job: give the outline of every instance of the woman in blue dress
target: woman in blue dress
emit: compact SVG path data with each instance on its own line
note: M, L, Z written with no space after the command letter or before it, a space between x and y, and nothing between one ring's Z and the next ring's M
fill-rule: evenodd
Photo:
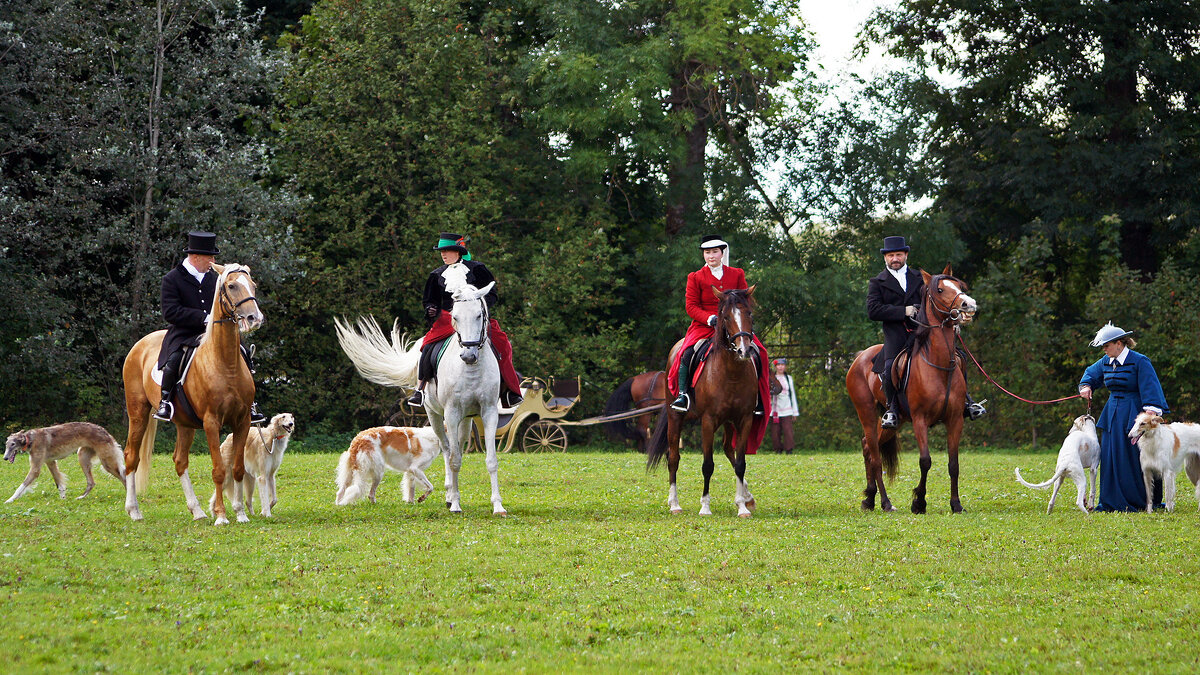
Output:
M1079 384L1079 394L1090 401L1094 389L1103 386L1110 390L1110 396L1096 423L1097 428L1103 431L1100 446L1100 490L1097 511L1143 511L1147 504L1138 450L1130 441L1127 434L1138 414L1147 411L1160 415L1169 411L1162 388L1149 358L1131 349L1136 343L1129 332L1108 323L1098 331L1090 346L1102 348L1105 355L1086 369ZM1160 502L1161 481L1157 481L1154 490L1154 503Z

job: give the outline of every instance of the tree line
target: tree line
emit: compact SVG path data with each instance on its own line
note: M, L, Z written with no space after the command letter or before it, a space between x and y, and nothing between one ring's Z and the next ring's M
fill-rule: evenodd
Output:
M394 412L399 393L362 382L336 346L331 318L369 313L417 335L425 330L419 299L438 231L461 231L499 279L498 317L513 339L517 369L527 374L584 376L584 411L599 410L608 391L627 376L662 367L667 349L684 331L683 278L700 264L699 235L720 231L757 290L756 325L771 350L792 357L806 426L824 430L800 445L857 449L855 423L840 381L854 352L880 340L865 314L865 281L882 267L877 248L884 234L905 234L914 248L911 263L938 272L947 261L970 283L982 313L963 339L1000 384L1034 400L1069 395L1084 366L1099 355L1085 343L1106 320L1137 331L1141 349L1154 360L1175 413L1197 414L1195 272L1200 262L1190 170L1197 157L1196 10L1185 2L1053 0L982 6L965 0L908 0L874 15L862 33L863 47L885 49L904 65L871 80L821 76L798 2L514 0L504 3L374 0L239 3L231 0L116 0L103 6L31 0L3 4L0 32L0 270L14 291L0 295L1 418L12 427L82 418L121 424L121 360L138 336L160 327L158 280L179 258L189 228L217 231L224 260L248 264L259 282L267 324L251 338L259 348L259 400L266 411L294 411L310 429L343 432L378 423ZM1032 406L1005 399L976 372L969 377L975 397L991 399L994 414L972 426L967 440L1020 445L1060 433L1076 406Z

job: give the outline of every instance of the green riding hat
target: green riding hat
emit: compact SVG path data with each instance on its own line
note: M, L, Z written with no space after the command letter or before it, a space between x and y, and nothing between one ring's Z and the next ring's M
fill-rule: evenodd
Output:
M466 245L469 239L456 233L451 233L443 232L439 234L439 239L433 250L437 251L448 250L453 250L459 252L465 260L471 260L470 255L466 247Z

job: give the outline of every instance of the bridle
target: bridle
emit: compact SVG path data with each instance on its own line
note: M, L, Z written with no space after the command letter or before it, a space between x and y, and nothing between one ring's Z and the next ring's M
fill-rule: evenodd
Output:
M955 306L955 302L965 291L959 290L950 298L947 309L940 305L934 295L934 289L940 290L940 282L947 279L963 284L962 280L947 274L940 274L932 277L931 282L927 285L925 294L929 304L937 315L941 317L940 325L944 326L948 323L958 323L965 313L959 308ZM915 320L918 324L927 327L933 327L933 324L925 324L919 320Z
M460 346L467 348L479 348L487 341L489 332L490 322L490 317L487 305L483 298L475 298L482 306L482 327L478 339L474 341L464 341L461 335L455 326L455 334L459 341Z
M248 302L257 302L256 297L251 295L238 302L235 304L230 297L226 288L226 284L222 284L218 292L218 301L222 310L227 314L226 318L214 321L217 323L223 323L243 320L248 317L236 313L237 308ZM245 273L244 271L235 271L230 274Z
M726 349L732 352L736 352L737 348L736 342L739 338L744 337L753 340L754 335L753 331L748 331L742 330L732 334L726 333ZM724 320L722 316L719 321L724 325ZM751 327L753 324L752 313L751 315ZM749 313L749 308L747 308L747 312Z

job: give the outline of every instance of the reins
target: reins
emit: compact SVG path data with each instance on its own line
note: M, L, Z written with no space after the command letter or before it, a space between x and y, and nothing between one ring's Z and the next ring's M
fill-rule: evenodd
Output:
M482 314L483 318L481 332L478 340L474 341L463 341L462 336L455 329L455 334L459 341L460 346L469 348L476 347L480 347L487 341L490 323L490 319L487 305L483 298L475 299L482 304L483 308Z
M214 323L222 323L236 321L246 317L237 316L236 312L237 308L248 302L256 302L256 297L252 295L240 301L235 304L229 297L228 292L223 283L218 293L218 300L223 311L227 313L227 317L219 320L215 320Z
M1002 386L989 375L963 341L960 333L958 338L963 347L964 351L971 359L979 370L987 380L1003 392L1011 397L1023 402L1035 405L1041 405L1057 403L1077 398L1082 398L1081 394L1059 398L1051 400L1030 400L1017 395L1011 392ZM1091 400L1088 398L1088 414L1090 414L1091 408Z

